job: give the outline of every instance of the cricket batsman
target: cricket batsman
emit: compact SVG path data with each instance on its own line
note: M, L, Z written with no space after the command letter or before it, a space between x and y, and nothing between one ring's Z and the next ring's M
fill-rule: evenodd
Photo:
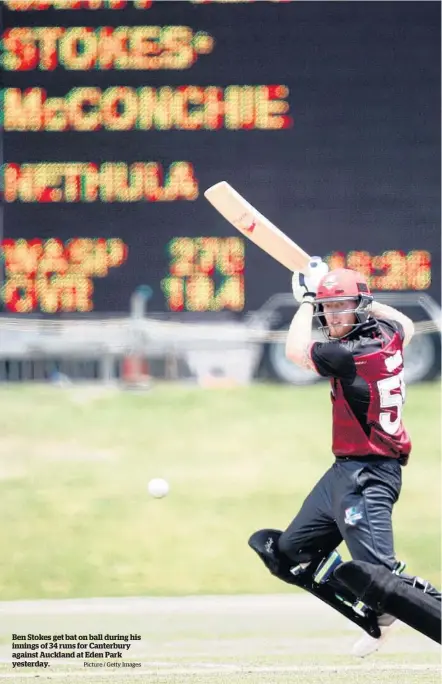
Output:
M353 561L362 561L368 569L382 566L412 587L411 594L418 588L417 601L425 593L440 615L440 593L425 580L404 574L404 565L395 558L391 512L401 493L402 471L410 458L411 442L402 420L405 392L403 352L415 332L413 323L407 316L393 308L374 301L365 278L358 272L347 269L330 270L320 258L314 257L305 274L294 272L292 280L293 295L299 306L289 329L286 344L286 355L289 360L330 380L333 424L332 447L334 462L306 497L298 513L285 531L262 530L253 534L248 543L260 556L271 572L283 580L307 589L360 626L365 632L353 647L353 655L364 657L377 650L385 639L395 620L394 616L366 605L355 596L338 578L342 560L336 549L342 541L346 543ZM326 337L324 342L312 341L312 324L316 318Z

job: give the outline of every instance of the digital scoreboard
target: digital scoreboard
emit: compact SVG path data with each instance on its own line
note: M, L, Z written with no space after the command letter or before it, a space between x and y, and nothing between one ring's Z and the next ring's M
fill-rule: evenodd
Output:
M373 3L363 13L356 3L336 3L321 14L321 3L251 2L80 0L5 0L2 4L3 133L2 156L3 225L1 310L16 313L127 312L131 295L141 284L152 287L151 311L243 312L260 307L273 293L290 291L290 274L236 233L203 198L204 189L221 180L226 180L309 253L325 256L332 268L344 266L365 272L374 290L427 291L440 300L440 159L437 46L432 3L402 5ZM426 102L425 135L422 131L420 100ZM385 84L383 55L389 64L389 81ZM362 50L357 35L365 37ZM427 52L416 49L423 41Z

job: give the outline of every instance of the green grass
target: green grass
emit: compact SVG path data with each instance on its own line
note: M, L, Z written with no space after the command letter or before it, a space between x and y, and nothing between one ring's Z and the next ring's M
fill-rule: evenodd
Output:
M0 565L0 591L3 599L55 597L147 595L172 595L202 593L258 593L292 590L267 574L247 546L248 535L261 527L284 528L296 513L305 495L332 461L330 450L330 409L327 386L322 384L311 387L258 386L242 389L201 390L196 388L159 385L145 395L113 392L89 396L87 390L44 387L8 387L0 390L1 439L0 454L0 542L2 550ZM436 383L409 387L405 418L415 446L409 464L404 470L403 492L394 514L397 555L408 563L408 570L440 584L440 389ZM168 478L172 493L164 500L151 500L146 491L147 481L156 476Z

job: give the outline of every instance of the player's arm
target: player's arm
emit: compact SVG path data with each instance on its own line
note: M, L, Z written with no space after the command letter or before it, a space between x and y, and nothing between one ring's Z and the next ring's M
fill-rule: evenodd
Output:
M286 340L286 357L291 361L302 368L309 370L316 370L315 366L311 359L310 350L312 343L312 322L314 310L314 300L318 285L321 279L328 271L328 266L318 257L314 257L310 261L305 275L297 271L293 273L292 282L292 288L295 299L300 305L291 323Z
M304 369L314 371L323 377L335 377L352 384L356 376L356 365L352 353L343 345L338 342L321 343L317 342L312 342L311 338L313 307L306 303L302 303L297 312L290 327L286 344L286 357Z
M352 384L356 377L356 363L352 353L345 345L337 341L325 343L315 342L311 345L310 354L312 362L317 373L323 377L333 377L341 380L346 384Z
M312 322L314 309L313 298L309 299L305 298L299 307L293 319L289 329L286 341L286 355L288 359L297 365L305 369L312 370L316 370L310 355L310 350L312 343Z
M394 321L400 324L403 330L403 347L407 346L414 334L415 330L413 321L407 316L393 307L373 301L371 311L374 317Z

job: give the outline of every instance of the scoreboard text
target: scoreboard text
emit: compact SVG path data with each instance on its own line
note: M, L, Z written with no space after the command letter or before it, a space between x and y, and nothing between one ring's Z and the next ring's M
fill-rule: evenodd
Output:
M223 178L244 183L245 189L269 188L266 205L278 209L279 197L287 198L284 208L289 216L296 212L298 187L303 184L302 158L295 158L298 105L302 137L318 85L308 86L313 98L308 103L297 100L305 75L302 66L268 50L275 29L282 36L298 3L274 0L264 3L251 0L193 0L167 3L144 0L3 0L2 73L1 101L3 130L2 189L5 221L0 243L2 272L1 303L4 310L16 313L86 312L128 307L131 292L146 282L154 289L154 309L176 312L240 312L264 302L280 286L271 284L277 266L268 259L262 271L257 251L204 203L202 190ZM355 234L353 245L335 239L323 224L324 257L331 268L346 267L362 271L374 290L426 290L432 287L432 252L419 237L399 250L397 234L363 235L365 243ZM242 6L251 22L228 23L228 14ZM306 157L321 164L322 154L307 146ZM275 168L286 183L279 196ZM315 128L314 138L324 135L320 126ZM298 227L283 220L288 229Z

